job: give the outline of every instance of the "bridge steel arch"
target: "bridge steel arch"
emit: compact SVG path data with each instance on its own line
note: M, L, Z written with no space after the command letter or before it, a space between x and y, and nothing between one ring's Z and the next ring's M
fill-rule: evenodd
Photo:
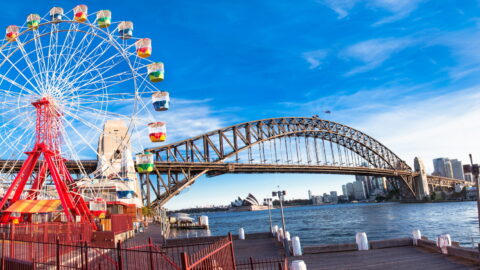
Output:
M180 192L194 183L196 179L203 175L213 176L225 173L271 172L310 173L327 173L387 176L398 189L401 195L408 198L415 198L415 183L412 179L415 175L409 165L383 144L357 129L338 123L317 118L287 117L266 119L242 123L213 131L185 140L159 147L145 150L153 153L155 157L155 168L153 173L140 175L144 203L154 206L162 206ZM318 139L336 144L358 155L369 166L341 166L337 164L319 165L317 156L317 164L300 165L294 164L251 164L227 162L234 157L238 162L238 156L242 151L251 150L256 146L268 141L287 137L298 137ZM150 200L152 192L156 199Z

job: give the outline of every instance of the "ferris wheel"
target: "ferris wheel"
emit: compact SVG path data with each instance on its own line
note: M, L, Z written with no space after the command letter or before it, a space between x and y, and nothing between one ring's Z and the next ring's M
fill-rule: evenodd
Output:
M47 164L49 153L53 153L52 164L60 168L64 160L76 160L81 172L83 168L79 160L97 158L98 139L103 135L102 127L107 120L123 120L128 128L128 139L135 151L141 149L149 139L153 142L164 141L166 136L165 123L157 122L155 112L168 109L169 96L167 92L160 91L157 83L163 80L164 72L163 63L152 61L152 41L147 38L134 38L134 24L129 21L113 21L112 13L108 10L90 12L84 4L67 11L55 6L46 15L30 14L23 25L11 25L7 27L5 40L0 43L0 159L2 163L0 170L0 180L13 187L19 174L14 168L20 166L27 171L31 170L29 182L34 182L39 178L53 178L55 172L46 173L42 171L42 164ZM42 152L30 169L25 167L32 150ZM34 189L34 183L28 194L36 193L35 198L46 195L48 190ZM64 180L67 191L71 191L75 184L68 179ZM145 136L148 122L152 131L149 137ZM72 195L74 205L83 199ZM11 196L4 196L4 200L12 200ZM68 172L60 171L60 177ZM0 209L5 205L0 202Z

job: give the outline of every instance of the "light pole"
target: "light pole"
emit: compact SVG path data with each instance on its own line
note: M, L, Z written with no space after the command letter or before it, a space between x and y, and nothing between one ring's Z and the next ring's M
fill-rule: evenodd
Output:
M477 208L479 224L479 229L480 227L480 198L479 179L479 165L477 164L473 164L473 159L471 154L469 154L471 165L472 168L471 168L474 179L475 186L476 188L477 204Z
M285 219L284 217L283 204L282 200L283 201L285 194L286 196L286 192L284 189L283 191L279 190L280 191L272 192L272 197L278 196L280 205L281 214L282 222L282 226L284 235L283 240L284 240L285 256L290 256L290 252L288 240L286 239L285 235L287 231L286 230Z
M270 232L273 233L272 220L271 212L270 207L270 206L272 203L272 198L265 198L264 201L264 203L267 203L268 207L269 218L270 224Z

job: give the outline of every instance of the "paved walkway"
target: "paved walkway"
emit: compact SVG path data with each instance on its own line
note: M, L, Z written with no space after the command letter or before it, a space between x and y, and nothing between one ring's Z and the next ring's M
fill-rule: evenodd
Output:
M245 240L234 240L234 247L235 257L240 260L247 259L251 257L257 258L268 257L283 257L284 255L282 250L282 246L275 241L275 239L265 235L257 234L255 235L246 235Z
M445 270L480 269L477 264L470 261L460 259L449 256L445 256L438 253L433 253L424 249L411 246L399 247L379 249L374 249L367 251L352 251L328 253L309 254L299 257L290 257L289 261L298 260L304 260L309 270L317 269L320 270L328 270L332 269L339 270L381 270L385 269L394 270L398 269L419 270L433 269L438 270Z
M159 245L163 245L163 238L160 225L152 223L150 223L143 233L136 233L134 237L130 239L127 240L126 243L148 243L148 239L151 238L153 243Z

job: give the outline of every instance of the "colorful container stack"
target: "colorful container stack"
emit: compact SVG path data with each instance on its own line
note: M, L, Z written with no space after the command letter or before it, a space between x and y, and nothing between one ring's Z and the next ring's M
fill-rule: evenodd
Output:
M142 58L146 58L150 57L152 52L151 39L147 38L142 38L144 39L139 39L139 40L135 42L136 52L137 50L137 55Z
M29 30L34 30L38 29L40 22L41 17L37 14L31 14L27 16L27 26Z
M156 63L152 63L147 66L148 73L150 81L153 82L160 82L164 80L164 65L162 62L158 62Z
M15 25L11 25L6 28L6 39L11 42L16 41L19 34L19 27Z
M110 26L111 24L111 11L109 10L102 10L97 13L97 23L100 28L105 28Z
M133 23L130 21L121 21L118 27L118 31L120 38L126 40L132 38L133 34Z
M152 95L152 100L155 111L165 111L169 109L170 102L169 93L167 92L157 92L153 94Z
M85 22L87 19L88 11L88 7L85 5L79 5L74 8L74 20L78 22Z
M149 130L149 135L151 142L163 142L165 141L167 137L166 124L165 122L153 122L155 123L150 123L148 124Z
M62 20L64 12L63 8L59 7L53 7L50 11L51 22L52 21L57 22Z
M152 172L154 168L154 157L152 153L148 152L144 152L136 155L136 159L137 171L140 173Z

